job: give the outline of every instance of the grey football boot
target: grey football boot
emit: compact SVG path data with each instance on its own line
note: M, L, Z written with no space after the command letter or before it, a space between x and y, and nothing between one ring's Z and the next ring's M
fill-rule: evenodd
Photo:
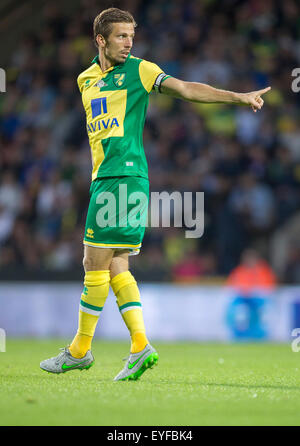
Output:
M82 370L84 369L88 369L92 366L94 362L94 357L89 349L84 357L78 359L72 356L67 347L64 348L60 348L61 352L58 356L50 358L45 360L40 363L40 368L48 372L53 373L64 373L71 370L78 369Z
M114 379L114 381L119 381L138 380L140 377L147 369L152 367L157 364L158 360L158 354L154 348L148 343L145 348L141 352L135 353L130 353L125 366L121 371Z

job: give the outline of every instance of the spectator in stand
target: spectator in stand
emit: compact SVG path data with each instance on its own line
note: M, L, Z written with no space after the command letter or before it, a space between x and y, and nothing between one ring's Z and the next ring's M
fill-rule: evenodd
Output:
M276 278L271 268L266 261L262 259L257 251L253 249L246 249L242 254L241 264L234 268L230 274L226 282L226 285L233 287L240 293L245 296L251 296L254 291L259 288L270 291L270 290L274 289L276 282Z
M270 296L270 292L274 290L277 280L271 268L266 261L262 259L257 251L253 249L246 249L242 254L241 262L229 275L226 285L234 289L235 296L229 306L227 314L227 322L235 338L242 339L263 339L267 337L268 333L268 328L264 316L264 308L269 302L268 297Z

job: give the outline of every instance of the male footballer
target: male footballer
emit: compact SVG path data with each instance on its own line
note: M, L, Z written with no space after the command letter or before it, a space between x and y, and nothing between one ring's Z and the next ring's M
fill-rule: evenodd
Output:
M141 301L138 286L129 269L128 255L138 254L141 247L146 225L130 225L127 218L136 203L129 203L125 214L119 186L126 188L127 194L138 193L140 197L147 197L141 204L141 209L147 209L149 192L148 170L143 145L143 131L149 96L154 91L192 102L209 103L224 103L250 106L254 112L262 108L264 102L261 96L268 91L271 87L248 93L239 93L217 89L205 84L179 80L166 74L155 64L131 55L136 24L134 19L130 13L116 8L110 8L101 12L94 20L94 40L99 52L90 67L81 73L77 80L86 114L87 128L92 157L92 181L90 191L90 201L87 216L84 237L84 253L83 264L85 272L84 285L79 307L78 330L71 344L62 350L58 356L42 361L40 367L48 372L61 373L77 369L89 369L93 364L94 358L91 352L91 345L98 319L104 306L111 285L122 317L129 331L131 339L130 354L124 367L113 380L136 380L149 368L158 362L158 354L147 338L144 324ZM110 221L115 224L99 225L99 208L104 202L101 197L111 196L115 201L115 215L110 215Z

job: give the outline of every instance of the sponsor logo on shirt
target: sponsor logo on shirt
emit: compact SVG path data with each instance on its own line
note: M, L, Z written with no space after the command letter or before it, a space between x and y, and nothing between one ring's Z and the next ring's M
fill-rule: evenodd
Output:
M108 91L96 93L97 98L92 92L96 92L93 88L88 91L88 97L84 99L87 112L87 131L89 136L94 136L95 134L101 139L113 137L124 137L124 123L127 99L127 90L124 89L120 90Z

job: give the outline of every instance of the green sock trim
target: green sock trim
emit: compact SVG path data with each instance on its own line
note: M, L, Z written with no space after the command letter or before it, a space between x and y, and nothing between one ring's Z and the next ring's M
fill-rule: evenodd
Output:
M82 300L81 299L80 303L82 306L95 311L102 311L103 307L100 307L89 304Z
M121 311L126 308L133 306L135 306L136 308L136 306L140 307L142 306L140 302L129 302L119 307L120 312Z

